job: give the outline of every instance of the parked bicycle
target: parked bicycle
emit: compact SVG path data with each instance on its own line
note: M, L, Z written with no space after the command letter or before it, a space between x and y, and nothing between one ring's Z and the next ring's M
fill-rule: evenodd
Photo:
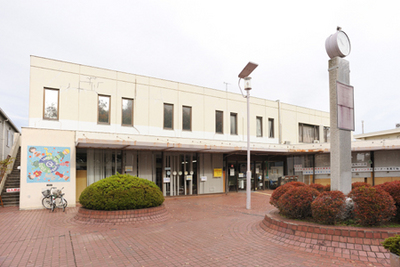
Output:
M67 205L67 200L63 197L65 193L61 193L63 188L59 189L55 187L51 187L50 189L45 189L42 193L43 197L42 201L42 205L47 209L52 209L52 213L56 207L58 208L62 208L64 212Z

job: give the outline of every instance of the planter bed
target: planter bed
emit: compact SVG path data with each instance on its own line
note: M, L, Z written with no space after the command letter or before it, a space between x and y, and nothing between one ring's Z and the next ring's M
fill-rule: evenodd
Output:
M89 224L121 224L144 223L156 223L163 222L169 219L169 215L167 210L164 205L160 205L162 206L156 207L132 210L105 211L101 210L93 210L87 209L80 207L77 214L74 218L76 221Z
M400 233L400 228L369 228L322 225L287 219L280 216L277 210L273 210L266 214L264 219L260 225L263 230L274 235L276 240L280 243L302 247L305 251L338 256L351 259L356 259L373 262L379 262L383 264L389 264L390 253L380 244L386 238Z

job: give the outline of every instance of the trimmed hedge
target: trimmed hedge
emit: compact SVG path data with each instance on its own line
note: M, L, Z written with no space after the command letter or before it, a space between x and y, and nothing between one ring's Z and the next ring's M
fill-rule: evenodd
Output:
M371 185L367 183L363 182L356 182L352 183L352 190L358 187L364 186L367 187L371 187Z
M312 215L311 208L311 204L315 198L320 194L317 190L309 186L300 186L296 187L291 185L291 189L281 196L278 201L278 204L281 214L293 219L299 219L309 217Z
M279 198L292 188L292 187L305 186L305 184L301 182L290 182L280 186L276 189L273 192L270 199L270 204L278 208L279 210L279 204L278 202Z
M369 186L362 186L354 188L349 194L349 197L353 198L354 204L354 217L357 222L362 225L367 226L376 226L380 225L389 221L396 215L396 211L395 202L389 193L378 187L378 188L373 187Z
M390 194L392 197L394 199L397 210L396 215L396 221L400 222L400 182L399 180L395 180L397 181L388 182L378 185L374 186L377 188L381 188Z
M118 174L106 178L96 182L87 187L81 194L79 200L80 203L84 208L98 210L122 210L147 208L160 206L164 201L164 197L158 186L153 182L126 174Z
M309 186L317 190L321 193L326 191L330 191L330 185L327 185L325 186L321 184L310 184Z
M346 205L346 198L344 194L340 191L331 191L327 192L323 192L311 203L312 216L315 221L324 224L334 224L339 221L344 210Z

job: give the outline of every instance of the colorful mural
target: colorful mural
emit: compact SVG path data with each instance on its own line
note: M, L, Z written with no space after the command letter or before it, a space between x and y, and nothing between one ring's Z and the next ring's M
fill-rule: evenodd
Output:
M70 182L70 147L61 147L39 146L28 146L27 171L28 175L27 180L28 183L36 183L59 182Z

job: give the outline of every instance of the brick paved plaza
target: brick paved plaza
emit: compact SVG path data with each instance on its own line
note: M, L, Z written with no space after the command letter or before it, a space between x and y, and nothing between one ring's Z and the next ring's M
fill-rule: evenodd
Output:
M87 224L76 221L74 217L77 213L78 208L68 208L64 214L60 208L53 213L47 210L19 211L17 207L0 208L0 266L144 266L309 266L389 266L387 259L380 262L371 262L343 257L332 252L322 251L311 251L305 247L293 246L276 241L275 236L263 230L260 226L266 212L274 208L268 203L271 191L252 192L252 210L245 210L246 193L236 193L208 196L168 198L165 202L170 218L164 222L158 223L113 225L109 224Z

